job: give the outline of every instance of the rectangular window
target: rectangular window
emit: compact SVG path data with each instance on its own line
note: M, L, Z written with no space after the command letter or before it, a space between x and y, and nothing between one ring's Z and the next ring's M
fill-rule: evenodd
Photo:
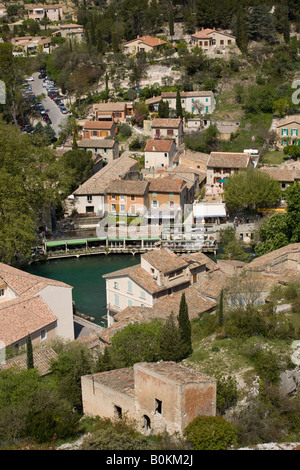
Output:
M131 283L130 279L127 283L127 292L131 294L133 293L132 281Z
M87 195L87 200L88 202L92 202L93 197L91 196L93 195Z
M168 129L167 131L167 135L173 135L174 131L172 129Z
M125 200L125 196L122 194L120 194L120 200L124 200L123 201Z
M146 295L144 291L140 291L140 297L144 299L146 298Z
M41 332L41 341L42 341L46 340L47 336L46 331L46 329L42 329Z
M151 207L154 208L158 208L159 206L159 205L158 201L154 200L152 200L151 203Z
M121 212L125 212L125 204L120 204L120 210Z
M114 305L117 307L119 307L119 295L115 294L114 295Z
M0 290L0 297L4 296L5 292L5 291L2 287Z
M103 148L102 151L103 154L107 154L108 153L107 148Z
M169 193L169 198L173 198L174 197L174 193Z
M135 201L135 196L133 195L131 195L130 198L131 201Z
M93 136L97 136L97 131L93 131L92 134Z
M119 283L115 281L114 283L114 287L115 289L119 289Z
M111 199L114 200L116 199L115 194L111 194Z
M153 192L153 197L156 198L157 197L157 193L155 192Z

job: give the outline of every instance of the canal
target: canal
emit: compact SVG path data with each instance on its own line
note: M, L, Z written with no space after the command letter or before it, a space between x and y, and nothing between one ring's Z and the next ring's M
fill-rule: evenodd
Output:
M23 269L32 274L64 282L73 286L73 299L75 303L76 310L84 314L94 317L96 324L102 324L106 319L106 293L105 289L106 285L102 275L140 263L140 255L120 254L112 254L106 255L102 254L100 255L86 256L78 258L61 259L35 263Z

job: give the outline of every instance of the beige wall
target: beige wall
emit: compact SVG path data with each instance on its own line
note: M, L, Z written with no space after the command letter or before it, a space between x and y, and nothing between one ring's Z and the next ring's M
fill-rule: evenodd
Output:
M70 340L74 340L74 325L73 316L72 293L72 287L67 287L47 286L38 293L43 299L52 311L57 318L57 336Z
M135 53L143 51L149 53L150 52L154 49L152 47L146 44L139 39L136 39L136 40L124 46L124 53L133 54L137 54Z
M95 214L102 213L105 209L105 199L104 195L92 195L92 199L91 202L88 202L87 195L84 195L80 196L75 196L74 200L68 200L67 203L67 207L68 213L71 214L73 209L74 209L80 214L86 214L87 210L86 211L87 207L94 208L94 212Z
M288 145L299 145L298 140L299 138L300 140L300 125L297 123L291 123L278 128L277 129L277 137L278 135L277 141L278 147L282 148ZM292 133L292 129L293 131L293 136Z
M97 380L93 380L93 376L83 376L81 379L81 383L83 407L84 414L94 416L100 416L100 417L113 419L117 417L116 414L115 406L121 407L125 415L129 418L134 418L135 414L135 409L134 398L130 396L107 387L97 382Z
M153 138L157 138L158 137L160 138L173 139L178 147L180 145L183 143L183 130L182 123L178 129L154 128L152 128L152 134Z
M113 279L106 279L106 294L108 314L108 321L109 325L113 323L113 312L118 312L123 310L130 305L134 306L138 306L153 307L153 300L152 295L140 286L133 281L127 276L122 277L117 277ZM128 283L130 280L132 289L130 294L128 287Z
M164 166L164 168L171 167L173 162L174 155L176 151L176 146L174 142L169 152L147 151L145 151L145 168L149 168L152 167L156 168L159 166Z

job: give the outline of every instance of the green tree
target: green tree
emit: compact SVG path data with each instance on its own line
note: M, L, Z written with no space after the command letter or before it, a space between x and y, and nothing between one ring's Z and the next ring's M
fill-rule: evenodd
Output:
M190 441L193 445L195 450L227 450L231 445L235 445L237 441L237 429L220 416L199 416L192 421L184 430L184 435L188 441Z
M298 160L296 159L300 158L300 147L297 145L289 145L285 147L284 148L283 152L285 157L283 158L291 158L295 160Z
M169 105L168 101L160 100L158 108L158 114L160 118L168 118L169 116Z
M40 217L47 206L54 201L57 195L53 185L54 181L49 176L49 168L55 163L54 151L43 145L34 145L31 136L22 134L16 126L5 124L0 118L0 143L1 147L0 164L1 168L0 181L0 258L2 262L16 265L24 261L30 254L31 247L36 243L36 234L35 230Z
M256 168L248 168L250 169L240 171L230 176L226 181L224 185L224 198L229 211L244 210L255 211L259 208L275 207L281 199L281 190L279 182L273 179L267 174Z
M186 300L184 292L181 297L178 318L178 322L181 341L180 344L180 350L183 359L192 353L191 327L188 311L188 306Z
M159 354L160 358L164 361L170 361L179 362L182 358L181 352L179 348L180 343L181 339L180 331L178 325L175 320L173 313L168 318L164 324L162 328L160 340Z
M113 362L117 368L134 366L133 365L138 362L154 362L160 359L159 353L160 339L162 322L156 319L149 322L140 324L136 323L130 324L113 336L110 351L111 357Z
M170 36L173 36L174 34L174 17L173 10L171 10L168 17L169 28L169 32Z
M176 111L177 117L183 117L183 113L181 101L180 91L178 90L177 89L176 100Z
M32 369L34 368L34 364L33 351L31 338L30 334L28 334L26 342L26 348L27 366L27 370Z
M217 411L220 415L224 415L227 410L233 407L237 404L238 398L237 382L236 378L231 376L227 377L218 377L217 384L217 398L216 403Z

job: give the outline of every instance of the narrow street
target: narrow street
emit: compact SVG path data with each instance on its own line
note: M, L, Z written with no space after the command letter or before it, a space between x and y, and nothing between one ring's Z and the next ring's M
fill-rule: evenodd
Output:
M39 73L33 74L34 81L30 82L30 84L35 95L38 96L45 93L46 97L42 101L46 111L48 114L52 122L51 126L54 130L58 137L60 130L60 125L64 123L67 119L68 115L62 114L59 108L56 104L52 99L48 97L47 93L47 89L43 87L43 79L38 78Z

